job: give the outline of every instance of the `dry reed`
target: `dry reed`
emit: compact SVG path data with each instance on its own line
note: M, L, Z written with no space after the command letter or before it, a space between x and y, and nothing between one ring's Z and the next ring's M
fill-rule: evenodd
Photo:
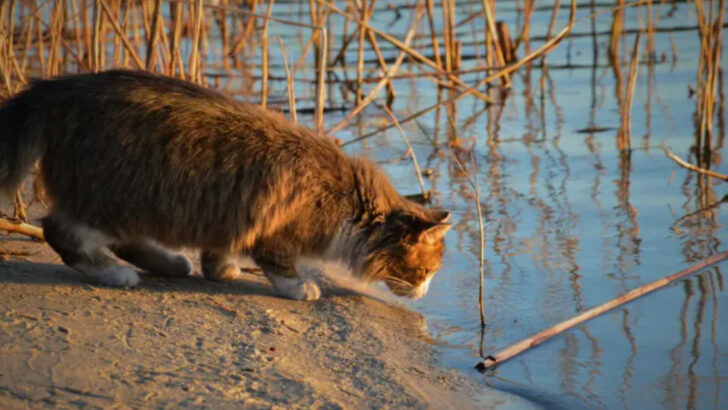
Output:
M268 7L266 13L266 18L263 23L263 29L261 35L261 48L262 52L261 63L262 70L261 77L261 106L265 109L267 106L268 88L269 66L269 54L268 37L269 23L274 3L274 0L269 0Z
M12 219L4 217L0 217L0 230L12 233L16 233L28 236L36 240L45 241L42 228L28 224L18 219Z
M474 200L476 207L479 230L479 286L479 294L478 299L481 330L485 328L486 325L484 307L484 287L485 265L485 233L480 195L480 188L478 180L478 170L474 152L474 146L469 149L472 172L468 172L454 153L451 155L463 175L465 175L468 183L475 196Z
M711 138L713 134L713 126L715 115L717 84L719 75L722 46L723 23L726 10L726 0L719 0L717 3L713 0L709 4L707 11L703 0L695 0L695 4L698 22L701 44L698 65L697 83L696 114L697 131L696 136L696 146L705 151L711 150L712 145Z
M476 368L483 372L500 364L542 343L567 330L647 294L662 288L676 281L728 259L728 251L723 251L679 272L654 281L632 290L598 306L587 310L576 316L551 327L506 348L493 355L486 356L485 360L477 364Z
M575 22L576 8L576 0L571 1L569 22L558 34L551 39L547 41L536 50L518 61L497 71L481 80L475 85L464 90L447 100L439 102L423 109L401 120L401 124L411 121L440 107L451 104L472 93L484 85L509 74L533 60L546 54L555 48L570 32ZM393 127L393 125L387 125L342 144L346 145L369 138Z
M278 39L281 50L286 76L287 91L289 104L289 108L291 119L293 123L298 123L296 106L295 97L295 89L294 78L289 67L287 55L285 47L283 42L280 36L278 36Z
M388 82L391 78L399 69L399 68L407 54L405 50L402 50L393 65L389 67L389 70L386 74L362 101L353 109L349 113L342 121L326 132L327 135L331 135L344 127L357 115L376 98L378 93ZM403 45L408 47L416 32L416 28L422 15L420 7L414 18L413 22L405 37Z
M682 167L692 171L718 179L724 181L728 182L728 175L722 174L711 170L698 167L685 161L673 153L667 148L663 147L666 156L674 161Z

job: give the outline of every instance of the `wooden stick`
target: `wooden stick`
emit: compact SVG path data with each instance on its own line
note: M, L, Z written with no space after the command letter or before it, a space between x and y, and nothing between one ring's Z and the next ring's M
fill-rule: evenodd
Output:
M45 241L43 230L42 228L32 225L23 222L18 220L14 220L6 218L0 218L0 230L1 230L13 233L19 233L33 238L37 240Z
M519 354L540 344L562 332L638 298L646 294L664 287L673 282L728 259L728 251L723 251L681 271L639 287L605 303L585 311L574 317L549 328L504 349L493 356L487 356L484 361L477 364L476 368L482 372L508 360Z
M670 151L668 148L664 147L664 149L666 156L674 161L683 168L716 178L728 182L728 176L714 171L698 167L683 160Z

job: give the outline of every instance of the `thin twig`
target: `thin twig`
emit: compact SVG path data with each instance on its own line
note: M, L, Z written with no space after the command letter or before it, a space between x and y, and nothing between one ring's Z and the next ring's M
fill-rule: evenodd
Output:
M421 171L414 151L407 137L396 118L396 117L388 107L384 103L382 106L385 111L389 116L398 130L401 136L408 148L408 152L411 157L421 189L422 194L426 202L428 200L429 194L425 187L422 177Z
M664 151L667 157L671 159L676 162L680 166L689 170L715 178L724 181L728 181L728 176L714 171L698 167L685 161L670 151L668 148L664 147Z
M480 192L477 171L477 166L475 160L473 146L470 151L473 169L472 173L468 172L459 160L455 154L451 154L462 173L468 175L467 180L471 187L475 195L477 215L478 215L480 239L479 276L479 309L481 329L484 329L486 325L485 319L483 298L484 290L484 269L485 235L480 197Z
M517 355L534 347L571 328L649 293L664 287L675 281L728 259L728 251L723 251L681 271L641 286L607 302L583 312L574 317L542 331L502 350L494 355L488 356L475 367L482 372L498 365L512 358Z

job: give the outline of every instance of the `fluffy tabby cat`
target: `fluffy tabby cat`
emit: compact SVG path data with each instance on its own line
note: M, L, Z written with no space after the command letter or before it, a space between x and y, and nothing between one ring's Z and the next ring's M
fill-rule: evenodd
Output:
M383 280L396 295L418 298L426 294L430 280L441 264L448 212L429 210L400 196L385 176L371 162L346 156L335 143L258 106L239 102L213 91L183 81L140 72L118 70L35 82L31 87L0 106L0 187L13 190L38 158L52 210L42 223L47 241L67 265L108 285L133 286L140 280L136 271L127 265L120 265L111 253L154 275L187 276L192 268L186 257L168 252L163 246L201 248L201 264L205 278L224 281L239 275L237 256L250 256L259 265L280 295L297 300L316 300L321 294L316 282L299 277L294 266L298 257L311 256L342 261L359 277L369 281Z

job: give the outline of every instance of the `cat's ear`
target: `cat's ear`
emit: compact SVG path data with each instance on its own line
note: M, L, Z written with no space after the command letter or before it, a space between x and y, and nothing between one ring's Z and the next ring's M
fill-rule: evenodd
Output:
M446 223L437 223L426 229L421 232L418 237L418 242L430 244L433 244L441 240L445 235L452 227L452 224Z
M396 211L390 214L388 218L389 226L396 230L401 229L405 234L411 243L420 243L433 244L441 240L447 232L452 226L452 224L443 222L449 218L450 213L446 211L424 209L425 214L416 215L410 212Z
M433 221L439 223L444 223L448 221L451 215L449 211L442 210L436 209L425 209L425 215Z

